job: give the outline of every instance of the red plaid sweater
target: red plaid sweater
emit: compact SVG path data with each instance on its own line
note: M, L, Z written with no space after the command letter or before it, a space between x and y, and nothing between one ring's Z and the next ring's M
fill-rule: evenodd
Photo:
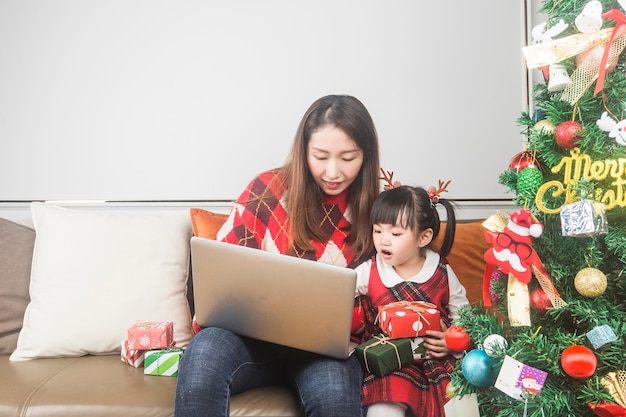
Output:
M330 238L327 242L311 241L315 249L306 251L299 248L289 248L289 226L287 222L287 210L284 198L284 188L277 177L278 171L272 170L261 174L250 183L235 203L229 216L217 235L217 240L294 256L340 266L355 267L354 255L346 241L350 226L350 211L348 205L347 192L334 196L325 195L321 205L317 207L321 229L329 233Z

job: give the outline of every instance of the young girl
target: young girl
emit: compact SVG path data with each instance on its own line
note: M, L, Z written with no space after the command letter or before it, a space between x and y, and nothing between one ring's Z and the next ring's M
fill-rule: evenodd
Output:
M369 221L370 209L379 192L379 155L377 134L369 113L360 101L351 96L333 95L320 98L311 105L304 115L297 130L290 155L284 166L263 173L253 180L235 203L229 217L217 236L218 240L318 261L353 268L372 256L374 249ZM360 416L362 411L361 398L362 369L356 357L339 360L239 336L227 330L211 327L199 331L190 342L181 361L177 386L175 405L175 417L200 416L225 416L229 414L230 395L260 386L286 382L295 390L306 416Z
M362 296L365 316L365 329L360 341L365 341L375 335L382 333L376 322L378 307L398 301L426 301L436 305L442 318L441 331L428 330L423 345L429 355L383 377L366 373L363 388L363 402L368 408L367 417L383 416L388 417L402 416L437 417L444 415L445 390L456 360L444 340L445 330L456 317L460 307L469 303L464 289L445 258L452 246L455 230L455 216L451 201L441 199L434 193L421 188L405 186L398 186L382 192L372 208L371 217L376 255L357 268L358 276L356 295ZM439 254L430 247L440 230L440 219L436 208L436 204L443 204L447 213L447 226Z

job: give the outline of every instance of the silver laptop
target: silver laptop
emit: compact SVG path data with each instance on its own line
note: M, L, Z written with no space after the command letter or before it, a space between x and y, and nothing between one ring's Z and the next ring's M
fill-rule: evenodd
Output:
M199 325L206 327L212 326L226 329L241 335L337 358L346 358L351 352L350 335L356 278L356 272L352 269L325 264L318 262L193 236L191 240L192 271L196 320Z

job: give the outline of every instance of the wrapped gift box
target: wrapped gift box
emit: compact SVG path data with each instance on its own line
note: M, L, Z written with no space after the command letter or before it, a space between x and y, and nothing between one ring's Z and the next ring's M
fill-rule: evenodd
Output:
M160 349L170 347L174 345L173 336L173 322L142 322L140 321L128 329L128 338L129 348L135 350L143 350Z
M421 360L430 358L430 352L425 348L424 343L424 337L410 338L412 346L413 356L413 360Z
M167 376L178 376L179 363L183 353L183 349L161 349L159 350L150 350L145 353L145 359L144 374L148 375Z
M121 361L136 368L144 367L145 354L146 350L134 350L130 348L128 340L121 341Z
M585 237L599 235L608 233L608 226L606 217L604 204L589 200L581 200L561 207L560 212L562 231L562 236L577 237Z
M410 339L391 339L385 336L377 336L369 340L356 346L355 353L364 370L377 376L382 377L394 371L402 368L403 366L413 362L413 351Z
M424 336L427 330L432 330L441 331L440 320L440 314L435 305L430 303L418 301L412 302L398 302L379 307L378 318L381 330L387 334L391 339L408 338L414 338L418 336Z

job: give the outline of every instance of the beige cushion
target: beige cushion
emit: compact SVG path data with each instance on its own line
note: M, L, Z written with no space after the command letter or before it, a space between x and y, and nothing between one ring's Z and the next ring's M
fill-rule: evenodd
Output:
M35 202L30 205L36 234L31 274L30 291L31 300L24 316L24 323L18 339L17 348L10 357L13 362L41 357L53 357L108 354L119 353L122 340L127 337L127 329L137 321L174 321L174 338L178 346L185 347L192 335L190 313L186 295L189 260L189 243L192 233L188 213L172 214L120 214L68 209L48 204Z
M35 237L34 230L5 219L0 219L0 354L8 354L14 351L22 324L24 313L29 300L29 286L32 256Z

